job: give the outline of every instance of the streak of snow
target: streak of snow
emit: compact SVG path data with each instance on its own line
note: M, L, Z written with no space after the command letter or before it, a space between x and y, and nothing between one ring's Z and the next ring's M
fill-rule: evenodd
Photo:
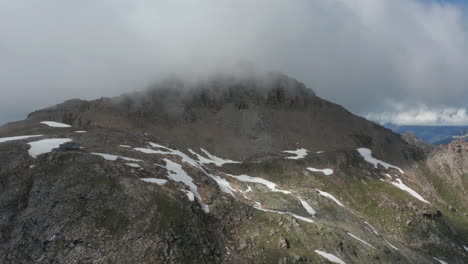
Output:
M134 168L141 168L141 166L139 164L135 163L124 163L128 166Z
M199 195L197 186L194 183L192 178L183 170L181 165L172 161L168 159L163 159L166 163L166 168L168 171L168 177L173 180L179 182L181 182L187 185L192 193L199 203L204 211L209 214L209 209L208 205L204 204L200 195Z
M337 199L332 195L330 193L322 191L318 189L315 190L317 190L319 194L332 200L340 206L344 207L344 205Z
M141 178L140 180L146 182L159 184L157 185L164 185L167 181L166 179L152 178Z
M131 146L127 145L118 145L121 147L127 148L131 148Z
M379 235L377 231L373 226L368 223L369 222L364 221L365 224L369 226L376 235Z
M357 240L365 244L370 247L375 249L376 248L367 242L348 232L347 233L348 235Z
M407 192L414 197L421 201L425 203L430 203L430 202L426 200L420 195L415 191L404 184L401 179L396 179L397 182L392 182L390 183L402 190Z
M42 135L27 135L23 136L19 136L7 137L0 138L0 143L11 141L20 140L30 138L44 136Z
M464 245L463 248L466 249L464 250L468 252L468 247Z
M324 151L323 151L318 151L314 153L319 154L324 153Z
M215 164L215 165L220 167L224 164L231 163L241 163L241 162L225 159L220 158L211 154L207 151L205 149L201 148L201 151L209 158L206 158L203 156L190 149L189 150L190 153L197 156L198 162L201 164L211 164L209 163Z
M378 164L382 165L385 169L393 168L397 170L401 173L404 174L404 171L400 168L396 166L390 164L380 160L373 157L372 156L372 152L370 149L364 148L358 148L357 150L359 153L365 160L366 161L374 165L375 168L378 168Z
M102 153L94 153L93 151L92 155L97 155L102 157L107 160L114 161L118 159L116 158L120 158L128 161L132 161L136 162L141 161L143 160L131 158L120 156L108 154Z
M42 154L51 152L54 148L58 148L60 144L71 141L71 139L69 138L53 138L49 139L45 139L28 143L31 146L28 152L34 158Z
M53 121L43 121L39 123L44 124L50 127L62 128L66 128L71 127L70 125L66 124Z
M302 148L300 149L287 151L283 151L283 152L296 155L297 156L291 156L285 158L287 159L300 159L304 158L307 154L308 150Z
M314 216L316 213L314 209L305 201L298 197L298 198L300 201L302 205L310 215Z
M190 191L186 191L188 190L180 189L184 192L185 192L189 200L193 202L195 201L195 199L194 194Z
M318 169L310 167L308 167L307 170L314 172L321 172L326 175L329 176L327 175L331 175L333 174L333 170L328 168L322 169Z
M448 263L440 259L433 257L433 259L434 259L440 263L443 264L448 264Z
M87 133L87 131L73 131L76 133Z
M385 241L389 246L395 250L399 251L399 249L395 246L393 245L388 241L384 239Z
M315 250L315 252L323 257L328 260L334 263L340 264L344 264L346 263L334 255L319 250Z
M311 219L304 217L288 212L277 211L275 210L267 209L257 206L253 206L255 209L267 212L269 212L281 214L285 214L290 215L297 219L307 222L312 223L314 223L315 222Z
M264 185L272 191L277 192L281 192L287 194L291 194L291 192L286 190L281 190L276 188L278 185L272 182L262 178L249 176L247 175L233 175L225 173L227 175L231 177L233 177L239 180L239 181L255 183L259 183Z

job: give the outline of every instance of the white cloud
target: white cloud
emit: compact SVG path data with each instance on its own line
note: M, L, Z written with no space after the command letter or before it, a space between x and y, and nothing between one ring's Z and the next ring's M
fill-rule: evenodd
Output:
M416 108L403 109L405 107L398 107L399 109L392 112L374 113L369 113L366 117L367 119L376 121L382 124L389 123L400 125L437 125L460 126L468 125L468 112L466 108L444 108L432 109L425 106L420 106Z

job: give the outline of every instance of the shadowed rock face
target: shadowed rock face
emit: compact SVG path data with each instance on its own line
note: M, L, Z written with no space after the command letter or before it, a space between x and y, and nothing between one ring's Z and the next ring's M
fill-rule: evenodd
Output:
M238 78L223 76L195 83L172 80L156 85L145 91L92 101L72 100L30 114L27 119L0 127L0 138L28 135L36 137L0 142L0 263L324 263L324 256L341 259L346 263L432 263L434 257L453 263L465 263L468 256L463 247L468 244L468 204L466 198L466 156L439 149L424 153L414 137L404 137L410 144L388 130L350 113L341 107L320 98L298 81L278 74L260 77ZM53 150L34 157L28 154L31 142L67 138L82 145L83 149L72 151ZM41 121L63 122L72 126L49 127ZM372 157L364 155L356 148L369 148ZM285 152L305 148L300 152Z
M221 77L197 83L187 83L177 80L173 80L156 85L145 91L124 95L110 99L101 99L89 102L74 100L30 114L27 121L32 121L52 119L82 127L98 127L123 130L135 133L146 133L157 135L159 139L181 147L203 147L214 152L231 156L240 159L263 153L287 149L294 149L299 146L312 150L355 149L361 147L372 148L375 155L402 166L408 165L408 161L418 157L418 152L389 130L352 114L340 106L317 97L313 91L294 79L278 74L271 74L263 77L247 78Z

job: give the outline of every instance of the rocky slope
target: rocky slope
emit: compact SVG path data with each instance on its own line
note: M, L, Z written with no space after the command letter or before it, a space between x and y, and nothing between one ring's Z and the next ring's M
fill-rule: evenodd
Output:
M454 175L451 165L452 158L441 152L430 154L406 142L391 131L352 114L341 107L320 98L302 84L281 74L241 79L223 76L197 83L190 83L173 80L156 85L146 91L92 101L72 100L31 114L27 119L0 127L0 263L400 263L465 263L468 259L468 210L465 163L453 163L453 168L462 168ZM53 150L58 144L71 140L79 142L83 148L78 151Z

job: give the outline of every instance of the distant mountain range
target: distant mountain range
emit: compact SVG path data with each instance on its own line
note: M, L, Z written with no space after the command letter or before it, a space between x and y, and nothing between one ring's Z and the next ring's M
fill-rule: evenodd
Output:
M388 123L383 126L390 129L396 133L401 134L407 132L411 132L415 135L420 139L428 143L436 145L442 144L446 144L454 140L453 136L465 135L468 134L468 126L413 126L403 125L401 126L390 123Z

